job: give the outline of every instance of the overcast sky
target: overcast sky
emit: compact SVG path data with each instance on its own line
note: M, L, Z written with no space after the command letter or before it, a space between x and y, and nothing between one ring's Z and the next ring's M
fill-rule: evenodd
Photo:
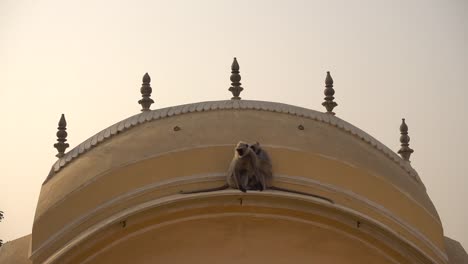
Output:
M466 103L468 96L468 1L445 0L279 1L266 0L208 1L126 1L0 0L0 114L1 118L0 207L5 213L5 219L0 225L0 238L7 241L30 233L41 185L54 162L57 123L61 113L66 113L71 148L108 126L139 112L141 76L148 71L152 78L154 108L211 100L229 99L230 65L235 55L239 61L244 91L241 96L246 99L282 102L322 111L323 89L326 70L330 70L335 81L337 116L364 130L395 151L399 149L399 127L402 117L406 117L413 149L412 164L419 173L443 221L445 233L468 247L468 174L468 107Z

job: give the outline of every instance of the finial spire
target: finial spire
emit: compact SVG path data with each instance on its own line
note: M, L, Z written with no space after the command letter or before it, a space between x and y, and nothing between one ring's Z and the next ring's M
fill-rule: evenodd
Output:
M142 99L141 99L137 102L142 105L142 110L140 111L149 111L150 106L155 102L150 98L152 91L150 84L151 79L148 73L145 73L142 80L143 82L142 86L140 90L142 95Z
M58 151L58 155L57 153L56 157L60 158L64 156L65 149L69 147L69 143L65 143L67 140L67 135L66 128L67 124L66 121L65 116L66 115L62 114L58 124L58 130L56 134L57 138L57 143L54 144L54 146Z
M332 100L334 100L333 94L334 95L335 92L333 88L333 80L331 76L329 71L327 71L327 75L325 81L325 87L326 87L324 91L325 98L324 99L325 101L321 104L326 108L327 112L326 113L334 115L336 114L333 112L334 106L335 108L338 104Z
M228 91L231 91L233 95L232 100L240 100L241 98L239 96L243 89L240 82L241 78L239 71L240 68L236 58L234 56L233 64L232 62L231 69L231 73L232 73L230 77L231 83L232 81L231 86Z
M399 151L398 152L404 160L410 162L410 160L409 160L411 155L414 151L413 149L409 148L409 144L410 138L408 135L408 127L406 123L405 122L405 118L402 118L402 123L400 126L400 131L401 135L400 137L401 147Z

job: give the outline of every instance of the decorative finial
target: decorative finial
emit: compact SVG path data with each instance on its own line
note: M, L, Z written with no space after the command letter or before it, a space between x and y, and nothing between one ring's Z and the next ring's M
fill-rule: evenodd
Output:
M413 149L409 148L409 144L410 138L408 135L408 127L406 123L405 122L405 118L402 118L402 123L400 126L400 130L401 134L400 138L401 146L400 150L398 152L404 160L410 162L409 159L411 155L414 151Z
M137 102L142 105L142 110L140 111L149 111L150 106L155 102L150 98L152 91L150 84L151 79L148 73L144 73L146 74L143 77L143 82L142 86L140 90L142 95L142 99L141 99Z
M240 95L240 94L243 90L240 83L241 77L239 73L239 68L240 68L236 58L234 56L233 64L232 62L231 69L232 70L231 73L232 73L230 77L231 83L232 81L231 86L229 89L229 91L231 91L234 96L230 99L235 100L239 100L242 98L238 96Z
M56 134L58 142L54 144L54 146L58 151L58 155L57 153L56 157L60 158L64 156L65 149L69 147L69 143L65 143L67 140L67 135L66 128L67 124L66 121L65 116L66 115L62 114L58 124L58 130Z
M335 92L333 88L333 80L331 76L329 71L327 71L327 75L325 81L325 87L326 87L324 91L325 98L324 99L325 101L321 104L326 108L327 112L326 113L334 115L336 114L333 112L333 108L337 106L338 104L332 100L334 100L333 94L334 95Z

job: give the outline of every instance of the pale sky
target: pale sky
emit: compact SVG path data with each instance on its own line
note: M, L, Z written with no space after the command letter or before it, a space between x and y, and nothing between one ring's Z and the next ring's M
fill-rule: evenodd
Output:
M0 0L0 113L1 118L0 207L5 213L5 219L0 224L0 239L7 241L30 233L41 185L55 160L56 151L53 147L57 125L61 112L67 116L70 149L106 127L139 112L140 87L143 74L147 71L152 78L154 109L169 106L202 101L230 99L230 65L234 56L238 57L244 90L241 95L243 99L274 101L325 111L322 106L325 74L329 69L335 81L337 116L364 130L395 151L399 150L399 127L402 117L406 117L413 150L412 165L419 173L441 217L446 235L459 241L468 249L468 196L465 191L468 187L468 107L465 101L468 97L468 1L445 0L279 1L242 0L232 1L134 1Z

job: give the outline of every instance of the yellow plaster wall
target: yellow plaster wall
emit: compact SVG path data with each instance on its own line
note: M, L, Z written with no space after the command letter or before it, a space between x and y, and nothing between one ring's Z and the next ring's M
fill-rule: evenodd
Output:
M267 148L272 156L275 174L303 177L339 187L361 196L380 205L418 230L443 251L443 240L442 229L436 211L424 190L402 168L365 142L332 126L308 119L283 114L250 110L231 110L185 114L140 125L101 144L68 165L43 186L38 204L33 231L33 252L38 249L51 253L59 243L52 247L43 244L65 229L59 241L66 242L78 233L115 212L123 206L176 193L184 186L174 186L159 189L126 202L109 206L81 222L71 230L66 227L112 199L152 184L187 176L213 174L222 174L226 171L233 153L233 145L240 140L251 142L258 141ZM389 224L405 237L418 241L404 230L400 230L387 219L344 195L330 193L324 193L343 205L361 212ZM220 184L219 179L211 183L186 185L189 188ZM179 126L182 130L175 132L173 126ZM312 188L308 186L291 186L295 188ZM299 124L304 126L305 130L296 129Z
M71 263L112 263L116 264L121 263L224 263L240 263L247 264L268 263L272 264L307 263L331 263L335 264L372 263L386 264L393 263L392 259L370 245L355 238L326 227L315 226L307 223L280 219L250 216L237 216L233 215L202 219L189 220L153 229L149 228L139 234L135 233L114 241L112 245L107 244L108 248L96 248L77 258Z
M226 164L229 164L231 147L213 147L182 151L146 160L142 162L130 165L98 178L79 192L71 193L67 198L67 202L50 209L47 214L35 222L42 229L35 229L34 238L40 241L47 238L66 224L75 220L94 209L96 205L102 204L114 197L156 182L188 175L199 175L205 173L222 174L226 169ZM279 174L294 175L321 181L321 182L335 185L358 194L383 206L412 225L415 226L430 238L437 241L442 230L439 224L434 221L429 221L426 211L398 192L393 186L378 178L374 177L366 172L316 155L281 149L268 149L275 164L287 164L291 166L278 165L274 171ZM339 193L327 193L326 196L341 204L345 204L350 208L370 214L361 203L354 202ZM194 189L207 187L196 185L192 187L182 187L174 188L168 193L176 193L187 188ZM157 198L168 194L167 189L155 193ZM390 222L380 215L379 220L385 222ZM88 223L88 226L101 218L98 217ZM215 186L223 185L223 182L215 182ZM121 208L124 204L116 204L117 208ZM209 159L214 163L205 163ZM184 166L179 166L180 162Z
M16 239L12 241L9 241L0 247L0 264L29 264L33 263L29 259L29 252L31 239L31 235L26 235L26 236Z
M368 246L361 242L332 231L302 223L282 220L250 217L238 217L234 216L215 219L192 220L152 230L131 238L100 254L87 263L227 263L240 263L249 264L268 263L272 264L307 263L348 263L377 263L386 264L392 262Z
M417 183L400 167L369 144L356 137L342 131L333 126L316 121L286 114L249 110L220 110L220 111L192 113L163 119L143 124L130 130L107 141L72 162L43 186L36 213L36 218L40 217L44 211L58 202L66 195L96 176L111 169L115 169L136 161L172 151L207 146L227 145L233 147L239 140L250 141L258 141L264 145L284 147L314 153L338 160L369 171L378 177L382 177L402 190L424 206L434 217L438 218L436 210L427 195ZM62 179L66 182L59 187L55 188L57 183ZM182 129L177 133L173 129L176 125ZM299 124L305 126L304 130L296 129Z

